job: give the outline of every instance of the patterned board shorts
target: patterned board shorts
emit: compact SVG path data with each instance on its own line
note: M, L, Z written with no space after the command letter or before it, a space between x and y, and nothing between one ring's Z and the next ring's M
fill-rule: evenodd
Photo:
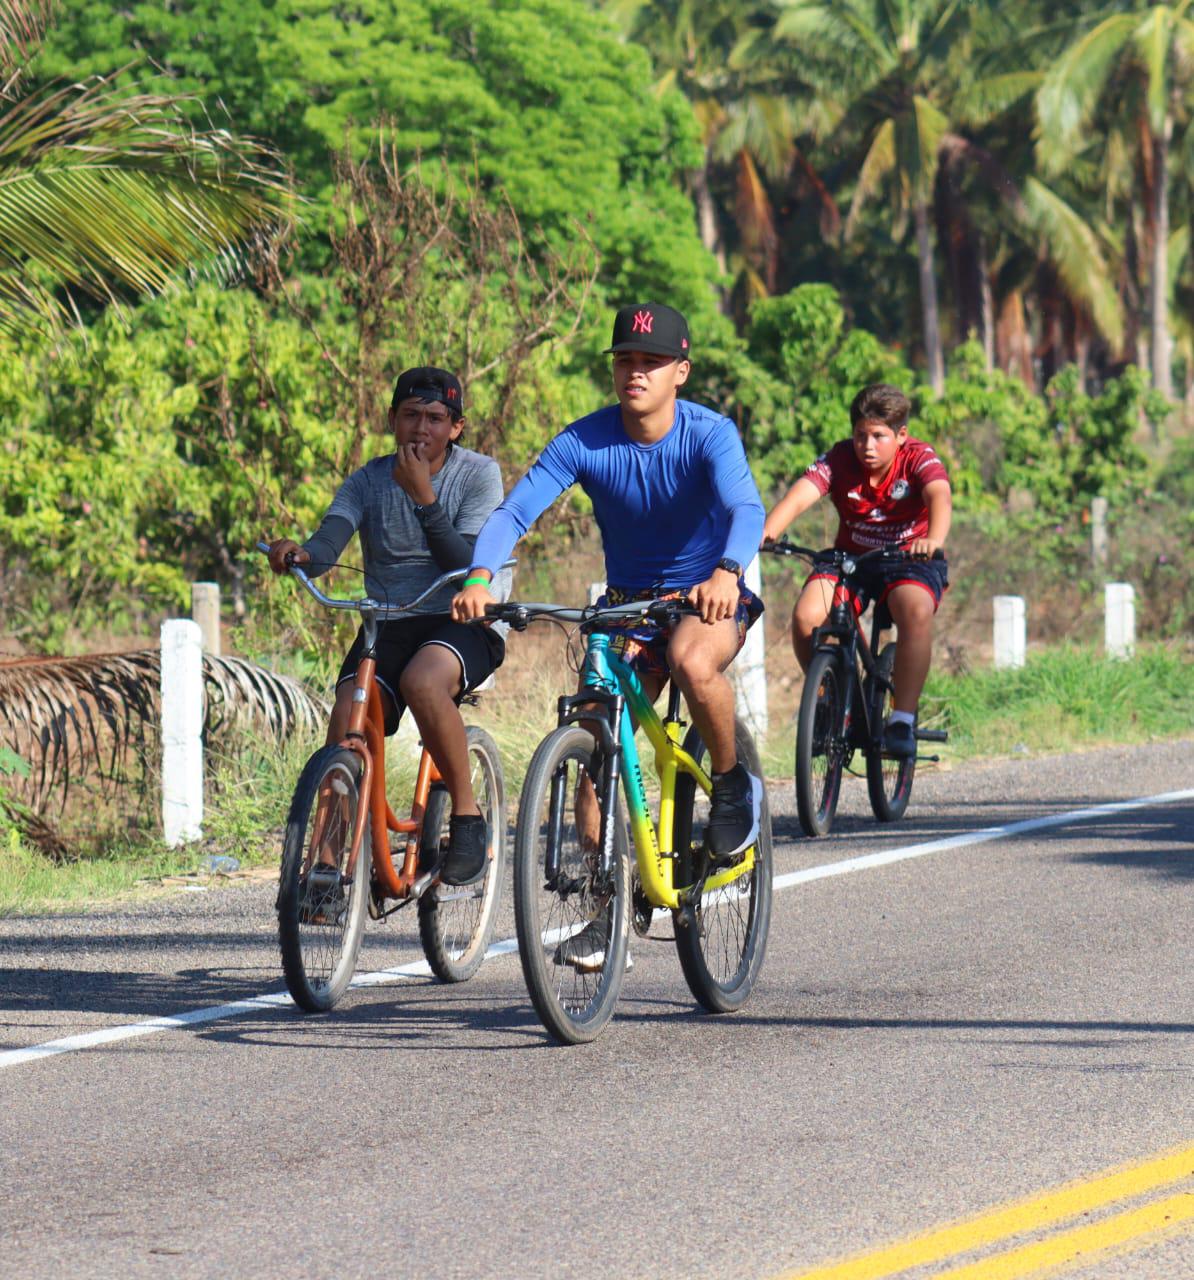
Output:
M670 672L667 662L667 650L673 627L636 622L623 627L612 626L605 629L611 637L610 650L640 675L648 674L668 679ZM598 608L645 600L684 599L688 593L686 589L651 588L629 590L610 585L596 603ZM748 630L764 611L763 601L747 587L743 579L739 577L739 601L734 617L738 635L738 649L742 647Z

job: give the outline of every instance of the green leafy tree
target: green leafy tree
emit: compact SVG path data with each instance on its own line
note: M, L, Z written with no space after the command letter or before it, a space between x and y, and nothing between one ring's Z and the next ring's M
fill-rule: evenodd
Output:
M112 50L111 58L141 48L184 89L224 103L235 126L271 141L293 163L298 188L317 203L307 226L320 233L333 196L328 157L347 143L358 161L375 145L373 122L384 116L398 125L394 143L405 163L420 155L444 161L452 172L470 172L494 200L508 200L530 243L571 244L579 217L601 258L601 297L621 301L655 294L701 315L714 307L715 261L701 246L683 180L700 161L700 141L691 110L679 93L652 94L652 71L644 51L619 40L608 18L576 0L525 0L517 5L455 0L360 0L349 8L324 0L197 1L183 6L156 0L116 9L106 0L63 0L63 12L40 66L46 74L77 76L94 69L96 49ZM330 252L326 241L312 234L303 245L304 260L320 266Z

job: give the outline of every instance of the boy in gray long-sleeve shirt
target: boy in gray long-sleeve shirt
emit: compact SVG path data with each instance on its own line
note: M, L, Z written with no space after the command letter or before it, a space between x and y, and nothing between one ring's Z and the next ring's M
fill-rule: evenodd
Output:
M394 454L372 460L343 482L316 533L301 546L287 538L270 543L270 564L276 573L286 572L290 564L306 565L313 578L333 566L354 532L359 532L368 594L375 599L397 603L414 598L444 572L469 566L477 532L503 497L500 470L494 460L454 444L464 428L462 386L451 372L425 366L406 371L398 378L388 415L396 446ZM450 792L453 810L441 878L448 884L471 884L484 876L488 835L472 788L465 727L456 702L463 693L484 681L504 659L504 640L494 629L452 622L449 611L454 588L449 586L415 612L381 624L377 646L377 670L387 733L395 732L404 707L410 707L423 740ZM348 727L355 675L365 640L359 632L341 668L327 742L342 741Z

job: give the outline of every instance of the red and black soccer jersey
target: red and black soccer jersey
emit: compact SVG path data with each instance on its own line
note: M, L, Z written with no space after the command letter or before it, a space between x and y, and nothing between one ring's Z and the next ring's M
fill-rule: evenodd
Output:
M859 553L880 546L903 546L928 533L928 511L922 488L933 480L948 480L947 471L931 446L910 436L896 454L891 468L878 486L873 489L849 439L838 443L814 462L805 473L822 495L829 494L841 520L834 546Z

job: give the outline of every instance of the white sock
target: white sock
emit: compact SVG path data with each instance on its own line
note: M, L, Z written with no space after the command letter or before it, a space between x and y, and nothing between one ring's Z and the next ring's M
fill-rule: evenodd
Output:
M902 711L893 711L889 717L889 723L905 723L911 726L915 725L915 714Z

